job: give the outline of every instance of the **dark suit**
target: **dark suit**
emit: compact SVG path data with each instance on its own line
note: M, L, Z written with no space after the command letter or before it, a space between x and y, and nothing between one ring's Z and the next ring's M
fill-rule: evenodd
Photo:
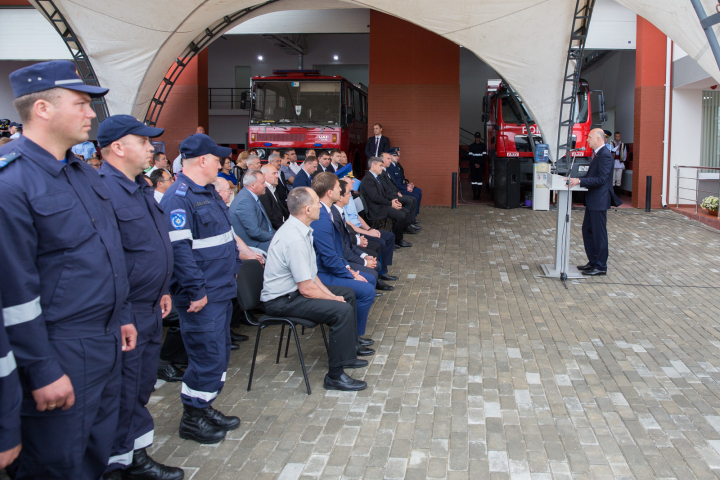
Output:
M270 191L270 190L266 185L266 193L260 196L259 199L269 218L273 228L277 231L282 226L285 220L289 217L289 213L286 209Z
M323 167L319 162L318 165L318 171L317 169L315 176L317 173L324 172L335 173L336 171L331 162L327 168Z
M375 157L379 157L381 153L389 152L390 148L390 143L388 137L381 135L379 142L379 149L377 145L377 140L375 136L371 136L368 140L365 149L365 153L367 158Z
M287 196L290 189L285 176L284 172L279 172L279 179L278 184L275 191L276 197L280 204L287 210ZM286 218L288 218L286 214Z
M597 269L603 271L607 271L608 248L607 223L607 210L613 205L619 206L622 202L612 191L614 158L609 150L603 145L592 159L586 177L580 179L580 186L589 189L585 194L586 208L582 228L583 239L586 253L589 263Z
M229 210L231 222L236 235L237 235L249 246L258 248L267 252L271 241L275 233L267 213L248 188L244 188L238 194L233 201Z
M394 181L390 176L386 168L379 177L379 178L391 200L398 199L404 210L408 211L410 223L414 222L417 214L417 200L413 197L404 195L400 193Z
M302 186L307 187L311 187L312 178L311 178L304 169L301 169L296 175L294 179L293 188L301 187Z
M397 244L403 239L404 230L409 224L409 212L405 209L398 210L392 207L392 203L382 184L371 172L367 172L360 183L359 192L364 197L367 208L367 214L374 219L384 219L388 218L394 221L392 229Z
M350 263L351 267L374 276L376 280L381 270L379 259L374 269L366 266L362 255L365 254L377 257L378 253L365 251L356 245L356 237L348 232L346 224L342 218L342 212L335 206L333 206L333 223L343 243L343 256Z

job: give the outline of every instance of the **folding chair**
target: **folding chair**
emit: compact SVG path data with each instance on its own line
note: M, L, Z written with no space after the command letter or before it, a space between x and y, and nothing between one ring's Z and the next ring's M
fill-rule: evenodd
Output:
M258 327L247 391L250 391L258 350L261 333L267 327L278 325L282 326L276 361L279 363L285 326L289 326L295 339L301 366L308 393L312 394L296 327L298 325L303 327L314 328L319 325L327 351L328 344L324 326L303 318L285 317L276 317L264 315L257 318L250 312L260 307L260 297L263 285L264 267L256 260L245 260L238 274L237 281L238 294L237 299L239 309L243 312L245 320L248 324ZM288 342L286 349L285 358L289 347L290 332L288 332Z

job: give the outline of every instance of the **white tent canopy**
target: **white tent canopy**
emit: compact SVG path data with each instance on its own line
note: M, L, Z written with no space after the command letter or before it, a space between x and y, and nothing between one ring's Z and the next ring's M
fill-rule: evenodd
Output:
M565 65L576 0L455 0L449 3L430 0L307 0L279 0L268 4L243 17L228 29L257 16L276 11L351 8L371 8L406 20L436 33L472 51L512 85L538 124L543 135L550 143L553 155L557 136ZM56 5L70 24L83 46L102 85L111 89L106 99L111 114L128 113L142 119L161 81L177 57L205 30L227 15L264 2L260 0L103 0L55 0ZM720 72L690 0L615 0L620 4L648 20L669 37L720 83ZM715 13L716 0L702 0L708 15Z

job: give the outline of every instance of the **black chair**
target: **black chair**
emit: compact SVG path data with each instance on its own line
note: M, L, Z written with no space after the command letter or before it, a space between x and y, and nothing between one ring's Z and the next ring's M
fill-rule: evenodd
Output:
M296 326L315 328L318 324L307 319L290 317L281 318L264 315L257 318L250 312L260 307L260 297L263 285L264 267L256 260L244 260L237 278L237 286L238 290L237 303L244 316L245 321L250 325L258 327L247 391L250 391L258 350L261 333L265 328L276 325L281 325L281 330L276 361L278 364L281 352L285 326L289 327L295 339L302 370L308 393L311 395L311 391ZM323 325L319 323L326 349L328 349L327 337ZM290 340L290 331L288 337L285 355L286 359Z
M368 209L366 200L364 195L360 194L359 197L362 203L363 209L361 215L364 211L364 217L371 229L378 229L384 227L387 223L388 219L386 218L381 219L377 219L371 216Z

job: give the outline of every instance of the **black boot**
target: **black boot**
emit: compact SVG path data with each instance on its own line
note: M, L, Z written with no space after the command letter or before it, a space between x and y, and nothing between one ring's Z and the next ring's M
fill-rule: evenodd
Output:
M183 376L185 372L171 363L167 363L169 364L159 366L157 376L158 378L167 382L178 382L182 381Z
M182 480L184 477L184 471L180 468L167 466L159 463L152 459L147 453L145 448L134 451L132 464L127 469L123 470L121 474L123 480Z
M237 429L240 424L240 418L233 416L227 416L210 406L202 411L205 419L210 423L226 431Z
M179 429L179 436L184 439L194 440L202 444L213 444L222 441L225 437L226 431L205 419L205 409L199 409L188 405L184 405L184 410Z

